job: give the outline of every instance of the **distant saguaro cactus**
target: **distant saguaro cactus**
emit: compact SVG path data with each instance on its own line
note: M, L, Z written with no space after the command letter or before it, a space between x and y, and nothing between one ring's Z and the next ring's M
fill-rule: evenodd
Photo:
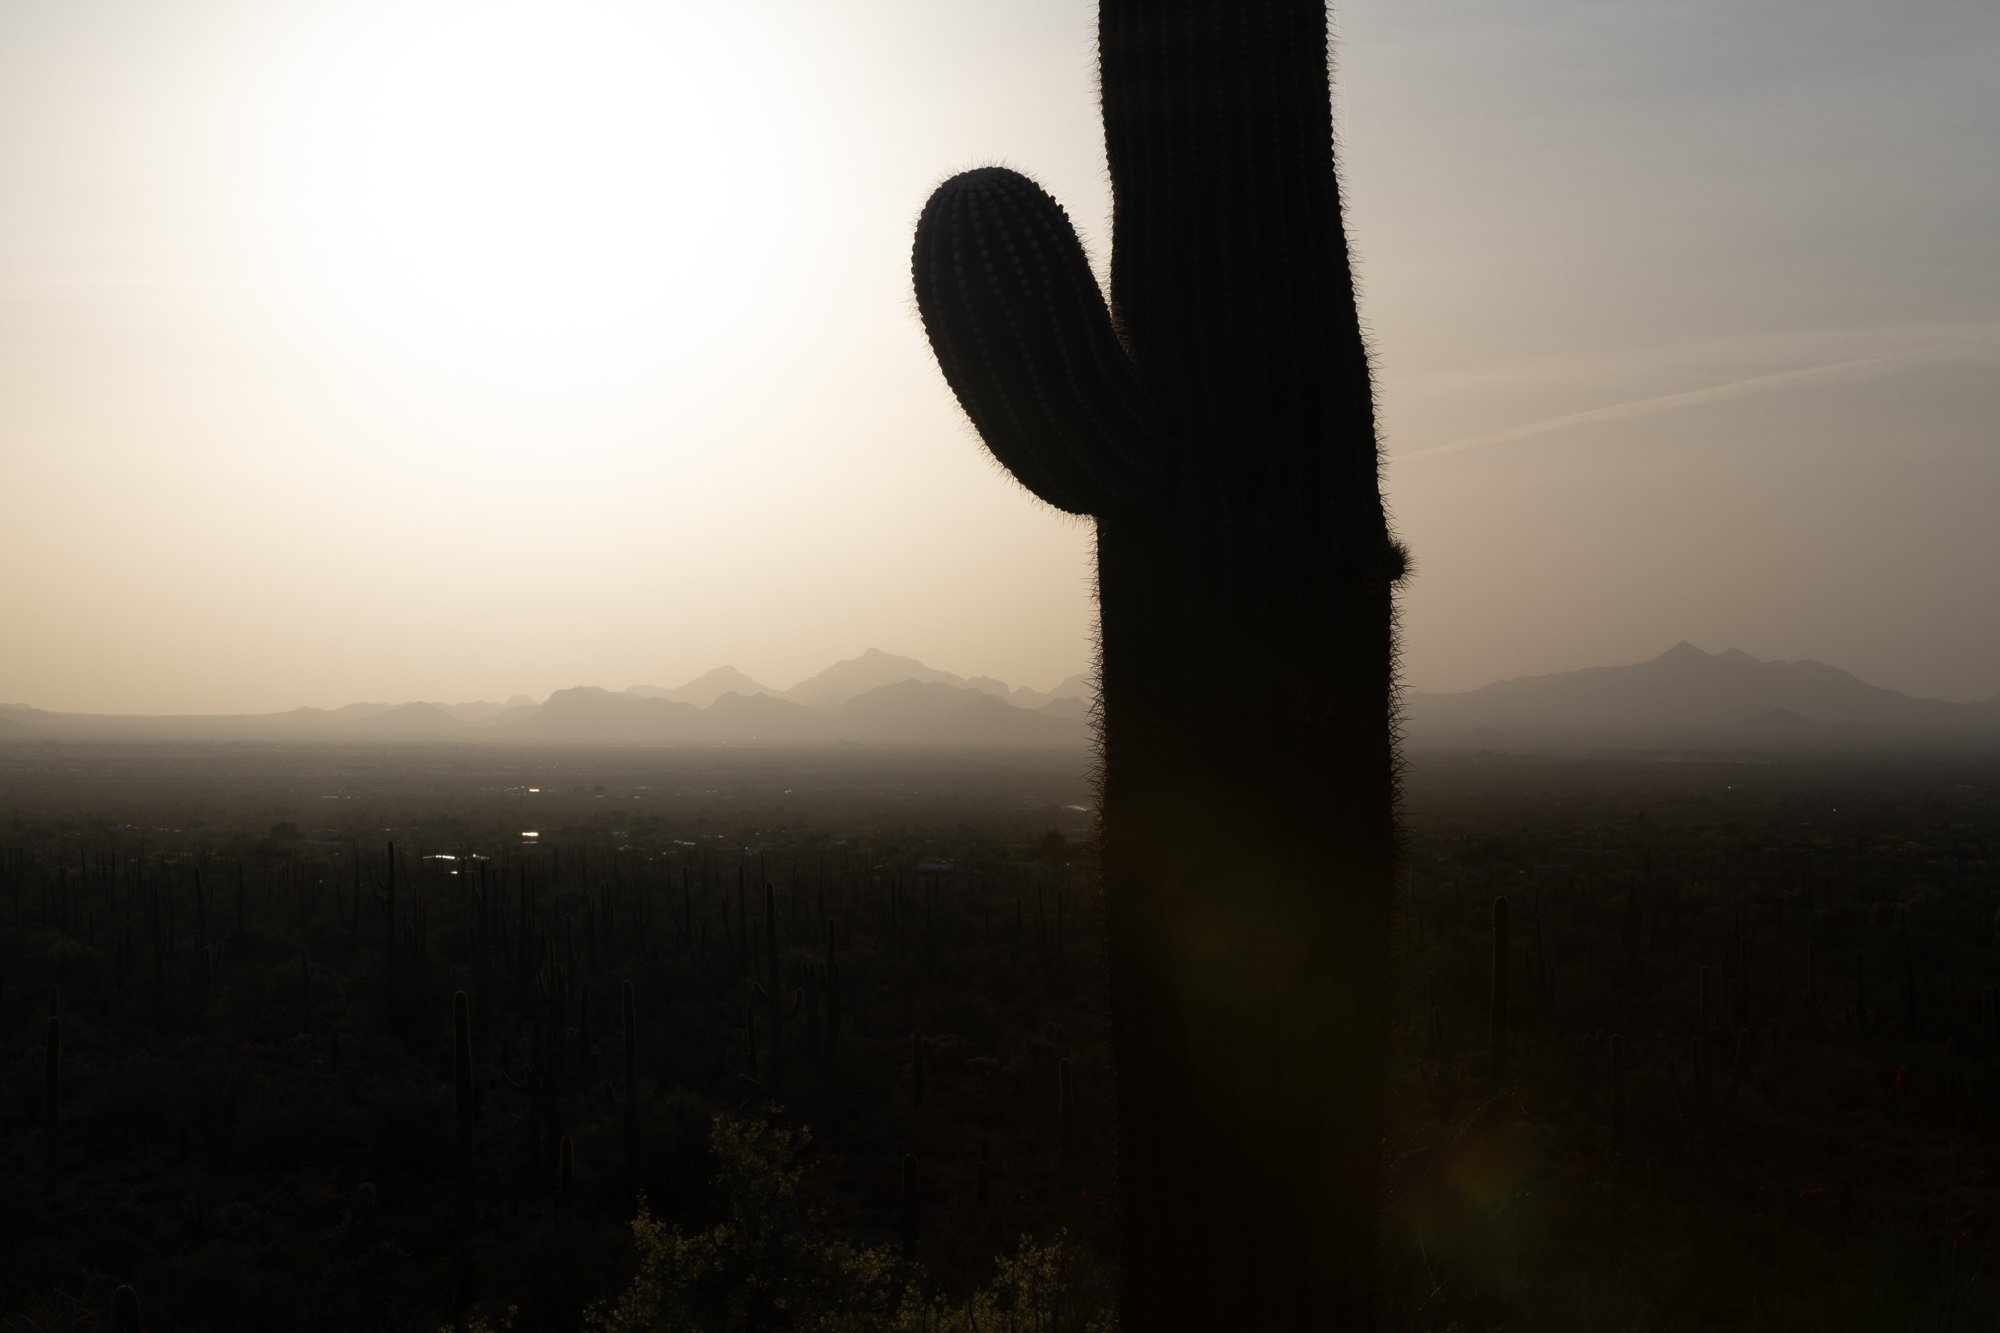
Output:
M900 1248L905 1259L914 1258L920 1237L920 1221L917 1166L915 1155L905 1153L901 1163L899 1220Z
M1494 900L1492 911L1492 969L1491 1020L1491 1085L1496 1093L1505 1082L1507 1077L1509 1013L1509 950L1510 944L1508 899L1502 895Z
M44 1099L42 1108L47 1177L53 1181L60 1173L61 1140L60 1136L61 1022L59 1015L52 1012L47 1024L47 1038L44 1055Z
M1392 586L1405 568L1382 507L1367 355L1356 311L1334 166L1324 0L1102 0L1098 17L1102 105L1114 210L1108 306L1063 210L1030 179L997 167L964 172L937 188L918 221L912 271L920 311L943 374L994 456L1045 503L1095 520L1101 656L1101 852L1118 1102L1122 1323L1146 1331L1228 1326L1253 1292L1261 1329L1365 1327L1373 1316L1378 1152L1389 996L1394 849Z
M1065 1167L1073 1161L1075 1152L1074 1106L1070 1062L1066 1057L1060 1060L1058 1070L1058 1095L1059 1159Z
M143 1322L141 1307L136 1291L130 1285L121 1285L113 1292L111 1304L110 1327L113 1333L141 1333Z
M457 991L453 1003L454 1135L456 1290L458 1308L463 1309L471 1299L470 1259L469 1250L473 1211L472 1194L472 1142L475 1090L472 1063L472 1044L469 1002L465 991Z

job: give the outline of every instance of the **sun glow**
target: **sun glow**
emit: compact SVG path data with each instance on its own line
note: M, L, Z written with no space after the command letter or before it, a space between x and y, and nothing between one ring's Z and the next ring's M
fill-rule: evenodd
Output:
M720 36L681 6L622 4L431 4L385 12L294 92L280 160L289 204L287 266L306 273L353 332L425 361L482 361L543 367L628 353L711 327L733 277L750 262L769 173L758 165L760 128Z

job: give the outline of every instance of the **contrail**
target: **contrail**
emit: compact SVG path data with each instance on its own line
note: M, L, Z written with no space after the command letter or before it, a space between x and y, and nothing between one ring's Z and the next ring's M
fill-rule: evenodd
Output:
M1944 344L1931 344L1892 354L1847 360L1797 370L1776 373L1569 414L1481 436L1469 437L1392 456L1392 461L1449 454L1524 439L1576 427L1636 417L1783 390L1889 373L1942 351L1959 350Z

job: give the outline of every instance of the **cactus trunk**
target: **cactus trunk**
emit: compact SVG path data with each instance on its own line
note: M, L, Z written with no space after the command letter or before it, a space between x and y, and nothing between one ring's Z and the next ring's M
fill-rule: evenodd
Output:
M1260 1329L1364 1327L1371 1319L1394 850L1392 586L1404 568L1380 499L1368 364L1355 307L1333 159L1324 5L1317 0L1103 0L1099 23L1102 99L1115 214L1108 307L1060 207L1028 179L995 167L964 173L939 187L920 219L912 267L920 310L945 377L995 457L1046 503L1096 520L1103 770L1100 839L1118 1099L1123 1324L1149 1330L1231 1326L1254 1308Z

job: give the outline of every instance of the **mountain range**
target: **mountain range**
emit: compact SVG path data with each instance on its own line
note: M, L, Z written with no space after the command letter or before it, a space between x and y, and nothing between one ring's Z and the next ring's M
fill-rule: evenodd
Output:
M2000 749L2000 695L1975 704L1920 699L1866 683L1846 671L1812 660L1764 661L1736 649L1711 654L1684 640L1651 661L1506 680L1464 693L1406 693L1403 732L1411 749L1603 748L1732 751L1771 751L1940 748Z
M22 705L0 705L0 741L65 740L221 740L466 743L1040 746L1078 748L1088 744L1088 712L1095 688L1082 673L1046 691L1011 687L990 677L963 678L911 659L871 649L783 690L768 688L730 665L716 668L672 689L640 684L618 692L590 685L558 690L541 703L520 694L500 703L363 703L256 715L160 716L54 713Z
M1081 747L1088 744L1093 683L1081 673L1046 691L1012 687L989 677L961 677L873 648L781 691L726 665L673 688L640 685L617 691L587 685L559 690L540 703L520 694L503 702L360 704L259 715L158 717L52 713L21 705L0 705L0 743L45 740L223 740L547 744L916 745ZM1863 682L1848 672L1814 661L1762 661L1735 648L1714 654L1683 641L1651 661L1507 680L1462 693L1405 692L1402 727L1410 750L1652 749L1759 753L1932 748L2000 750L2000 694L1977 704L1915 698Z

